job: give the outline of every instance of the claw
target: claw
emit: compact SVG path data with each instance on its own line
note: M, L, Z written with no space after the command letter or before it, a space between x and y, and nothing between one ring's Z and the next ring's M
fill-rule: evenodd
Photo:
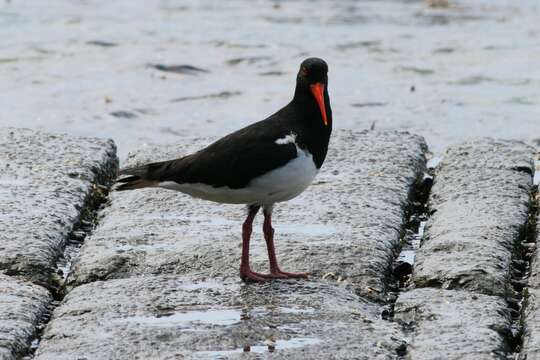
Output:
M252 271L248 269L249 270L242 270L240 271L240 275L241 279L245 282L266 282L270 280L271 279L268 275L255 272Z
M307 279L309 274L305 273L294 273L284 272L280 270L271 273L270 276L273 278L282 279L299 278L303 278Z

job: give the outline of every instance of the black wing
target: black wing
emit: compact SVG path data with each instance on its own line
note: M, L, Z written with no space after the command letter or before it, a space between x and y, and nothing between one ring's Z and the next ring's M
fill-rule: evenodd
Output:
M129 180L142 180L150 182L174 181L178 183L202 183L216 187L226 186L234 189L243 188L254 178L284 165L297 156L297 150L294 143L276 144L277 139L285 137L291 133L291 129L277 119L268 119L252 125L226 136L198 152L179 159L149 164L140 167L123 170L121 174L135 175ZM125 185L125 189L131 188Z

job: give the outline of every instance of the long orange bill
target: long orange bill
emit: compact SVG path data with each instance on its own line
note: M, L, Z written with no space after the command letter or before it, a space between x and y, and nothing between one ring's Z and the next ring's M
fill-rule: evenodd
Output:
M328 126L327 114L326 113L324 98L324 84L321 83L318 83L310 85L311 91L319 106L324 124Z

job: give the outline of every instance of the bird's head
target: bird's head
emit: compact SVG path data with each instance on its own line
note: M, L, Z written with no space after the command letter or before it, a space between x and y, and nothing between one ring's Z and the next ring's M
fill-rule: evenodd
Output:
M325 126L329 125L328 111L330 111L329 102L327 93L328 77L328 66L326 62L319 58L312 57L305 60L301 63L297 78L297 93L310 94L315 99L321 114Z

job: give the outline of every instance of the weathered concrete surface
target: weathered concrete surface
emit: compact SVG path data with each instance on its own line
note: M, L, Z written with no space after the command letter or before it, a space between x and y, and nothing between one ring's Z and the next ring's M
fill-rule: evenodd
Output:
M539 215L537 212L536 225L536 249L532 248L533 254L530 266L530 275L528 279L528 286L524 291L524 309L522 314L523 326L523 341L522 350L520 355L520 359L535 360L540 358L540 253L537 248L540 243L540 223L538 220ZM540 203L538 193L535 199L537 205Z
M379 307L365 302L345 288L327 283L300 281L245 285L237 281L221 281L209 280L193 283L192 278L167 275L93 282L74 289L55 312L53 320L48 327L36 354L36 360L91 359L223 359L394 359L401 344L399 326L380 319Z
M27 350L31 339L36 331L36 327L42 317L48 309L48 305L52 299L48 291L40 286L26 283L8 276L0 274L0 360L7 360L16 359Z
M506 303L501 297L479 294L475 294L468 291L457 290L427 289L412 290L401 294L395 305L395 320L401 323L404 327L414 329L408 342L406 359L414 360L418 359L427 360L433 359L462 360L505 359L508 349L506 337L510 329L510 317Z
M531 286L531 287L527 289L524 313L524 327L523 348L521 352L521 359L533 360L540 359L540 288Z
M63 247L67 236L79 218L83 209L91 194L99 183L103 183L116 172L117 163L113 141L47 134L26 129L0 128L0 230L0 271L14 275L21 275L30 281L46 285L50 282L50 277L56 259Z
M425 144L419 136L396 132L362 132L338 131L333 135L327 160L314 185L298 198L286 203L277 204L274 218L277 246L284 269L295 271L309 271L316 279L330 273L330 279L341 279L353 284L361 294L377 298L384 293L384 281L394 256L408 202L409 193L414 183L423 176ZM144 190L111 194L112 205L103 212L100 225L83 246L80 259L71 278L71 285L98 280L136 276L144 274L192 274L196 277L237 278L239 264L241 225L245 216L242 206L221 205L192 199L182 194L159 189ZM128 164L152 160L173 158L198 149L209 140L194 139L176 146L146 150L130 158ZM252 258L256 267L264 271L267 265L266 249L261 235L259 218L252 247Z
M278 251L285 270L308 270L313 274L310 281L275 281L270 284L244 285L239 280L240 230L244 215L240 206L226 206L198 201L171 191L152 189L111 194L111 204L101 215L100 225L86 240L69 282L74 288L55 312L37 352L37 359L69 359L98 354L110 358L192 358L239 357L246 346L250 346L249 358L267 357L271 348L276 348L271 358L350 359L393 359L403 346L398 325L381 320L381 306L367 303L355 293L379 299L385 291L385 280L398 244L411 187L423 175L425 146L422 138L404 133L383 133L338 131L333 138L327 162L315 185L297 200L278 205L275 218ZM130 159L129 163L173 157L199 148L204 141L194 140L176 147L150 149ZM264 271L267 265L266 252L257 227L252 255L256 267Z
M510 263L514 246L522 234L527 222L534 169L533 160L534 149L518 141L501 141L489 139L482 139L453 146L447 152L436 175L429 203L430 209L434 212L427 224L424 240L417 254L414 272L414 282L417 287L461 288L487 294L506 295L510 288Z

